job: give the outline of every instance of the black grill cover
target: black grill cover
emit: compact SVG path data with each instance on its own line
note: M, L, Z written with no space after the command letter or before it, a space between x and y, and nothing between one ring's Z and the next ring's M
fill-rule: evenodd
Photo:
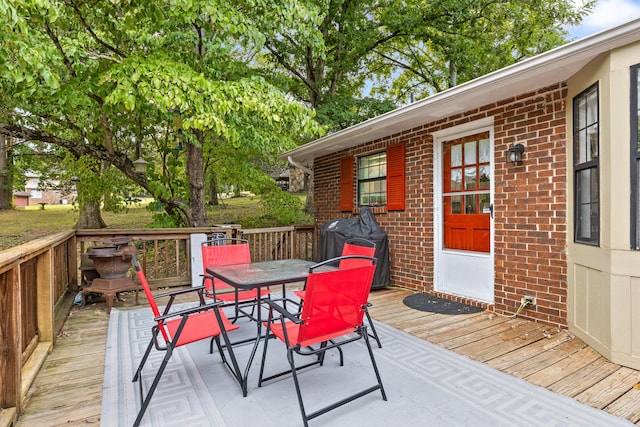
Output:
M369 207L361 207L359 218L355 218L337 219L326 222L321 226L320 235L318 260L323 261L341 255L344 243L349 239L355 237L364 238L373 241L376 245L375 257L377 258L377 265L372 284L372 289L382 288L390 284L390 265L388 241L387 235L379 226Z

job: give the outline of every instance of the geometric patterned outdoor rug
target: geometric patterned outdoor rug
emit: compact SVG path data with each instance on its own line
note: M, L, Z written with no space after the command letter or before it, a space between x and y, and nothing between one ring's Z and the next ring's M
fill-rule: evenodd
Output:
M331 426L437 426L627 426L629 422L499 371L381 323L375 325L383 345L382 350L372 344L388 400L383 401L378 391L310 421L310 427ZM259 349L251 369L248 396L243 398L239 387L220 360L218 353L208 354L208 341L177 348L144 417L142 426L174 426L285 427L302 425L293 382L289 375L257 388L257 381L262 345ZM137 385L130 380L150 337L153 316L148 309L125 311L113 309L110 316L107 344L101 420L101 426L131 426L140 406ZM370 367L364 344L360 343L344 346L345 366L340 367L335 353L328 355L324 366L312 368L299 374L303 396L309 412L327 403L327 396L335 401L357 388L373 384L375 379ZM273 373L288 366L281 342L270 341L266 371ZM163 353L154 350L145 368L145 387L149 385L155 372L149 366L157 367ZM232 333L233 340L255 334L255 325L239 320L241 329ZM241 367L245 366L250 346L245 345L234 348Z

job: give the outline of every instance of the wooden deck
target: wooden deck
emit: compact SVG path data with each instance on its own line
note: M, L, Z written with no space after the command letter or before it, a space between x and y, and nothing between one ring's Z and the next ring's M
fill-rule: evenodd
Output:
M411 292L399 289L374 290L369 300L374 304L370 311L373 318L507 373L623 418L640 425L640 371L623 367L609 362L584 343L566 331L529 321L497 315L487 312L463 315L445 315L416 311L405 306L401 300ZM57 345L40 372L26 399L26 408L16 425L21 426L99 425L108 316L104 302L73 309L57 341ZM118 308L136 308L133 296L127 296L126 301L116 302Z

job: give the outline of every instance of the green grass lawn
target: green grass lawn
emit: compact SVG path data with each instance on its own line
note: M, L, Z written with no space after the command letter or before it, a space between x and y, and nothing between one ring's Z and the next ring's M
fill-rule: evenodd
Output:
M0 224L1 228L0 243L0 250L4 250L43 236L72 229L78 219L79 213L72 205L46 205L43 211L39 205L5 211L0 211ZM224 199L219 206L207 208L208 225L236 223L242 224L249 218L255 218L261 215L260 198L256 196ZM153 223L153 213L145 208L149 201L144 201L140 204L132 206L120 213L102 212L102 216L109 228L126 229L147 228Z

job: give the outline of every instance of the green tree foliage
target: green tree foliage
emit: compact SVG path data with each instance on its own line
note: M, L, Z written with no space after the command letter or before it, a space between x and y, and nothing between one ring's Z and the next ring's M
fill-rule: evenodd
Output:
M595 2L591 1L578 8L569 0L498 1L494 0L455 0L435 1L413 0L306 0L306 5L319 19L306 22L310 29L302 35L292 30L281 32L271 27L268 19L257 20L257 25L265 34L266 62L287 90L316 109L332 128L353 124L350 120L344 120L342 112L359 110L360 121L385 111L375 108L357 109L355 100L366 101L361 94L374 79L373 93L378 98L387 98L397 103L406 102L410 93L421 96L437 92L516 62L564 43L566 34L562 25L578 23L592 8ZM315 32L322 43L309 44L307 34Z
M590 1L578 8L569 0L498 1L492 0L457 0L442 2L426 2L419 0L406 0L406 13L399 14L389 8L380 15L380 19L396 36L386 44L375 47L372 62L378 65L376 72L382 81L373 91L379 95L386 94L404 102L411 96L424 97L447 89L566 43L567 34L562 26L576 24L593 9L596 1ZM389 82L390 74L395 77Z
M437 92L564 43L563 24L578 22L594 3L575 10L571 0L530 1L460 0L429 2L418 0L177 0L169 4L146 0L141 2L97 1L89 4L74 0L0 0L0 132L11 137L57 145L74 175L86 174L78 184L82 211L97 219L85 225L100 224L98 206L126 178L154 196L175 224L205 225L205 190L208 186L230 184L266 189L265 165L271 165L275 156L321 133L309 107L317 112L318 121L335 131L389 110L412 94L422 96ZM132 163L140 154L152 165L147 175L136 174ZM363 96L375 77L371 97Z
M103 178L96 179L80 178L92 191L78 191L82 201L90 194L104 196L98 181L118 182L118 173L135 182L158 199L177 222L193 226L205 225L204 194L204 165L226 162L219 154L244 158L291 149L303 139L318 134L319 130L311 112L251 70L244 60L247 51L262 47L263 35L256 30L246 15L246 10L260 10L272 17L274 25L296 24L302 18L294 2L250 1L246 2L206 1L179 1L169 6L159 2L140 2L128 3L101 1L95 3L9 0L0 2L0 15L2 20L0 61L3 66L0 79L0 99L3 133L25 140L40 141L63 147L78 163L77 169ZM141 153L153 166L146 177L135 173L132 162ZM182 131L184 151L177 153L175 135ZM174 111L178 111L182 121L180 130L173 125Z
M306 8L318 19L305 21L306 32L295 29L274 27L267 17L256 19L256 25L265 35L265 47L264 64L272 78L298 99L308 104L313 108L324 111L324 119L338 121L325 123L333 128L338 124L350 125L354 119L345 120L344 114L356 115L361 121L385 110L391 109L394 105L387 103L381 110L379 101L371 99L362 99L361 92L372 72L366 61L373 48L393 38L395 34L389 32L378 18L380 10L400 6L391 2L340 0L304 0ZM369 101L373 105L369 108L363 106ZM325 114L333 110L338 113L334 115Z

